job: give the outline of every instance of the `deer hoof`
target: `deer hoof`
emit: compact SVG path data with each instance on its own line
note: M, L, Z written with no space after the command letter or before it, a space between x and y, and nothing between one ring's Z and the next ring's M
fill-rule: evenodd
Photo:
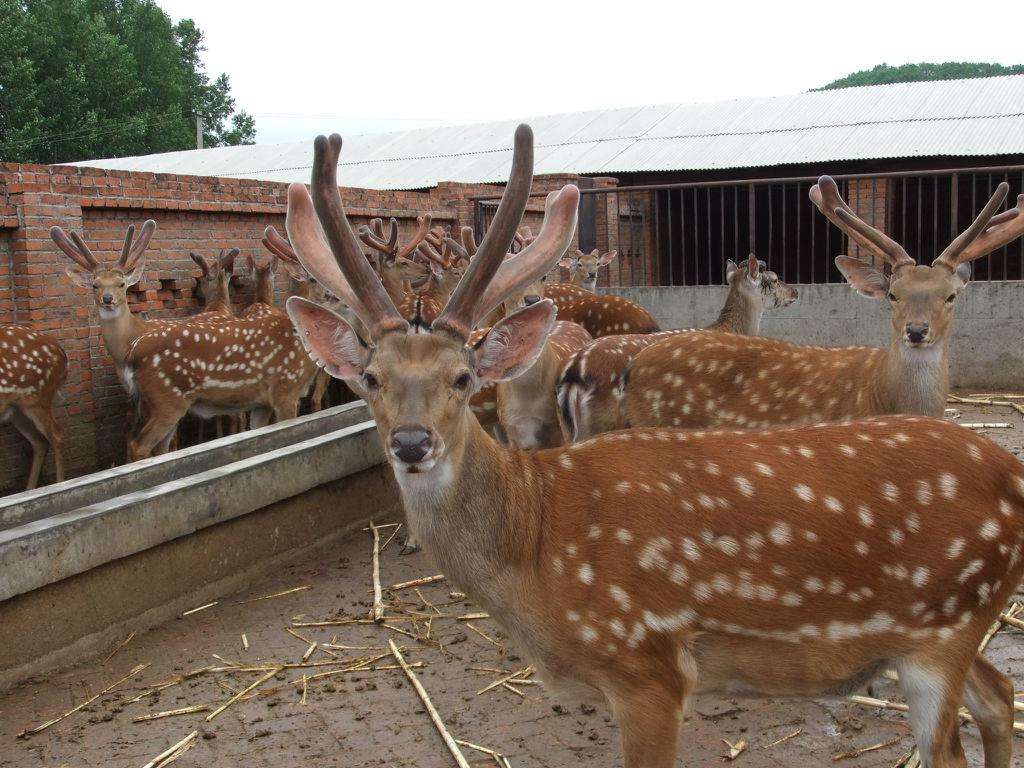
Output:
M414 541L407 539L403 544L399 552L400 555L410 555L420 551L421 549L420 545Z

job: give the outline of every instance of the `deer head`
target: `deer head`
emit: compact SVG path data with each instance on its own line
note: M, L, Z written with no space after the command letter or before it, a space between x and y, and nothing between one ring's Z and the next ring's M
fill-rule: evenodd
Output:
M596 291L598 275L599 271L613 261L617 255L616 249L602 254L596 248L589 253L585 253L581 250L576 249L575 256L562 258L558 263L569 272L569 281L592 292Z
M202 256L193 252L189 254L191 259L200 267L201 275L197 282L196 293L208 308L226 306L230 305L229 285L233 272L235 259L240 252L238 248L233 248L226 252L222 249L216 258Z
M469 398L483 384L511 379L535 362L553 325L555 312L551 301L541 301L498 322L472 349L466 345L475 324L502 301L548 271L568 246L575 226L578 190L570 184L547 198L544 229L533 243L511 259L504 260L527 202L532 176L533 154L532 132L525 124L516 130L511 177L491 225L444 309L425 333L410 334L410 328L367 261L346 218L336 176L341 137L316 138L311 191L296 183L289 188L287 227L290 240L308 271L348 304L365 324L370 338L362 339L344 319L312 302L292 297L286 306L309 353L329 373L350 383L369 403L395 472L401 480L418 475L436 481L449 479L474 438L486 439L470 410Z
M741 293L750 303L758 303L765 309L772 309L789 306L799 298L797 289L783 282L775 272L767 269L765 263L750 253L747 260L738 265L730 259L726 261L726 280L731 290Z
M398 302L403 294L412 283L420 283L431 274L428 266L411 258L428 234L431 226L431 217L427 215L417 217L417 230L412 239L403 244L399 244L399 227L396 219L391 217L386 232L381 218L372 219L369 226L363 225L359 227L359 239L373 250L379 253L377 261L378 271L385 288L393 302Z
M875 258L873 263L843 255L835 257L836 266L850 284L863 296L889 300L893 330L893 343L914 350L940 349L949 336L952 323L954 302L970 277L969 263L1024 235L1024 195L1019 196L1016 207L995 215L1008 193L1008 184L1001 183L974 222L949 245L929 266L917 263L900 245L879 230L860 219L843 200L833 179L823 175L810 191L810 199L828 219Z
M59 248L74 262L74 266L68 267L65 272L74 284L91 290L101 318L112 319L128 312L127 289L141 280L145 267L144 253L156 228L156 221L148 220L143 224L138 240L134 239L135 225L128 226L120 256L113 264L106 266L100 265L82 238L75 232L68 234L62 228L55 226L50 231L50 236Z

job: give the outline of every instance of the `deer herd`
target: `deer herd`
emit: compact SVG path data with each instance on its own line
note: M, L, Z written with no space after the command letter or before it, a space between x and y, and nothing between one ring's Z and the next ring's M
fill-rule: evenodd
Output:
M798 294L754 256L727 265L728 294L718 319L701 330L661 330L647 310L623 298L595 293L597 275L617 254L571 250L580 193L572 184L548 195L539 233L519 229L532 183L533 136L525 124L516 130L510 179L494 217L478 244L470 227L455 233L422 216L406 241L395 220L352 227L336 179L342 139L317 137L310 184L289 186L285 236L268 227L265 262L248 255L245 272L256 284L254 304L236 316L228 292L236 251L197 260L206 310L182 321L146 320L131 312L126 291L141 278L155 222L128 230L119 259L102 265L79 235L53 228L52 239L71 260L70 279L91 290L106 348L134 407L128 454L133 460L166 450L186 412L206 417L247 413L252 427L295 416L300 398L335 376L369 404L405 507L410 536L509 633L554 688L607 705L620 725L626 768L673 766L684 709L693 693L709 691L809 697L847 691L895 669L924 766L965 766L958 730L962 702L981 731L986 768L1006 768L1011 762L1014 695L1009 679L977 653L979 642L1019 584L1024 570L1024 465L992 441L941 419L948 390L949 346L955 300L969 278L967 264L1024 235L1024 195L1001 213L1008 189L1001 185L978 216L930 265L916 263L899 244L858 217L826 175L809 192L813 204L872 260L839 255L836 266L859 294L888 303L893 332L888 347L822 348L759 337L762 313L795 302ZM55 339L27 328L0 328L0 414L8 414L35 448L29 486L36 484L48 444L61 479L61 434L49 406L65 375L66 359ZM274 305L273 274L280 263L300 286L283 311ZM570 275L567 283L547 278L559 266Z

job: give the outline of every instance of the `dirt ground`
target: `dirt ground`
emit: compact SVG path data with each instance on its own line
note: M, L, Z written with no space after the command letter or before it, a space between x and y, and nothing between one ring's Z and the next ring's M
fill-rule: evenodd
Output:
M239 594L225 595L214 605L135 636L115 652L27 683L0 696L0 764L3 768L83 766L141 767L196 730L192 747L176 760L178 766L346 766L447 766L455 764L414 690L387 650L387 638L394 638L411 664L454 737L498 751L516 768L583 765L599 768L622 765L617 731L606 712L555 699L540 684L518 683L476 692L528 666L489 618L464 619L476 609L442 580L413 589L387 590L388 585L437 573L424 554L399 555L401 534L382 551L380 570L388 604L385 625L341 623L354 618L366 619L372 607L371 578L372 534L364 532L314 559L297 562ZM914 746L903 714L832 700L802 702L697 697L683 732L681 766L704 766L723 762L731 742L748 744L734 762L749 767L843 763L860 768L894 766ZM988 429L984 432L1018 454L1024 447L1024 420L1012 409L958 405L961 422L1011 422L1012 429ZM1024 690L1024 637L1008 627L995 636L986 655ZM144 663L146 667L80 710L34 736L17 736L85 702ZM980 742L973 726L964 726L963 737L971 765L981 765ZM204 710L139 722L135 718L193 706L206 706ZM207 722L212 711L263 678L265 682ZM882 681L871 692L880 699L899 700L892 683ZM488 755L463 747L471 764L495 765ZM839 757L880 743L886 746L854 756ZM1014 766L1024 766L1024 747L1014 757ZM302 677L335 672L306 682L304 701ZM311 665L274 670L277 665L303 663ZM385 527L380 534L385 541L395 529Z

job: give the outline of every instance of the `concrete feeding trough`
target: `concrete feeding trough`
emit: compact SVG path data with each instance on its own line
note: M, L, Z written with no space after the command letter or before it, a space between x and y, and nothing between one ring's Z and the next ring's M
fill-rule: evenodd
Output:
M374 424L364 403L357 402L6 498L0 505L0 685L18 680L45 659L48 665L87 651L90 644L104 642L126 622L153 624L175 614L180 600L217 592L272 565L276 557L341 536L375 513L393 508L397 501Z

